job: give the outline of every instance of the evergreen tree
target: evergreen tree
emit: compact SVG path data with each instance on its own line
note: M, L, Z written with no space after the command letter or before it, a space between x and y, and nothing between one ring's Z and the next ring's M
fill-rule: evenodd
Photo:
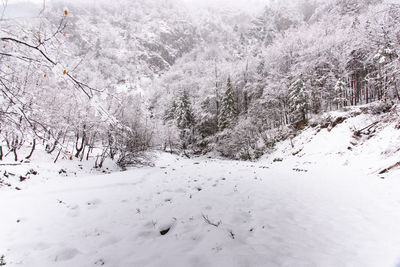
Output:
M171 106L169 108L165 110L163 119L165 120L163 121L170 121L175 119L175 115L177 108L177 101L173 100L175 101L172 101Z
M218 126L220 131L222 131L227 128L232 128L234 125L236 121L237 116L237 112L235 107L236 105L235 100L233 96L233 91L230 77L228 77L227 82L227 88L225 92L224 96L222 100L222 105L221 110L219 116L219 124Z
M169 121L174 120L178 129L182 130L187 129L191 129L194 127L195 123L194 115L189 97L189 95L185 89L177 100L173 100L169 108L165 111L164 116L164 121Z
M300 79L296 81L290 86L289 91L288 99L290 115L290 120L291 122L295 122L306 119L306 117L308 109L308 95L306 91L306 87L304 82Z
M175 116L177 124L177 126L180 130L184 130L186 129L190 130L194 127L195 123L194 115L189 97L189 95L186 90L184 90L181 97L180 97L175 105Z
M164 121L168 123L169 122L173 121L176 127L179 132L180 143L182 149L186 149L188 146L194 142L194 134L195 118L190 99L188 92L184 90L179 98L173 101L172 102L170 107L165 111L164 116Z
M339 80L338 80L334 88L336 97L335 97L334 101L338 106L338 108L341 108L346 105L347 100L345 96L346 96L346 85L343 81Z

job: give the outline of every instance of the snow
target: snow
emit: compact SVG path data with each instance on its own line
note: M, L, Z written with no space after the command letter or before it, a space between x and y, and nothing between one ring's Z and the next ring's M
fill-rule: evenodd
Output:
M37 142L35 150L32 156L32 160L26 160L25 158L31 151L32 144L25 144L22 148L18 150L18 155L19 161L15 162L12 154L5 157L0 163L0 196L6 190L18 188L23 190L34 185L40 186L50 180L55 180L60 181L68 179L79 179L77 177L97 175L119 171L121 169L110 159L106 159L103 164L103 168L94 168L96 156L101 153L97 148L93 149L92 155L86 161L86 153L83 161L73 156L72 147L64 153L60 153L55 165L54 162L58 154L57 149L52 155L45 151L45 143ZM25 180L21 182L20 179L21 175Z
M332 117L334 121L338 117L346 118L343 122L332 128L310 127L306 129L299 135L292 139L281 142L273 153L267 155L262 159L271 162L277 158L284 158L284 164L289 165L293 168L318 169L322 171L332 170L334 172L338 168L345 166L364 175L376 174L380 171L398 162L400 158L400 130L396 128L400 114L400 108L396 105L390 114L386 113L382 114L369 114L361 111L360 108L353 108L347 112L332 112L326 115ZM374 123L378 123L373 128L372 126L370 135L362 135L358 138L354 137L354 131L360 130ZM392 175L399 175L399 171Z
M0 188L0 260L3 255L7 266L114 266L327 266L400 266L400 169L395 169L383 174L378 173L400 160L400 132L398 125L399 107L395 106L390 113L376 114L361 112L362 106L345 112L332 112L326 115L333 121L340 117L347 119L333 127L310 126L292 139L278 143L274 151L255 162L244 162L205 158L188 159L165 153L156 153L155 167L135 168L122 172L109 160L101 170L91 168L94 159L88 162L61 156L56 165L50 163L55 159L38 144L33 161L10 167L12 156L7 156L0 167L3 184ZM370 134L355 138L353 133L377 121ZM31 169L38 171L37 175L24 175ZM19 157L29 154L30 148L26 147ZM21 183L19 175L29 177ZM4 177L5 171L16 175ZM320 121L325 118L313 118Z
M384 180L374 175L367 175L347 166L338 167L330 172L316 166L307 172L293 171L289 163L281 162L269 163L264 159L256 163L203 159L186 159L167 154L160 154L155 166L104 175L84 177L73 179L54 179L41 183L32 183L21 191L3 190L0 194L0 212L2 216L0 230L0 255L4 253L7 266L209 266L395 266L400 260L400 181L393 175ZM160 232L169 228L168 232L162 236ZM204 218L217 226L210 225Z

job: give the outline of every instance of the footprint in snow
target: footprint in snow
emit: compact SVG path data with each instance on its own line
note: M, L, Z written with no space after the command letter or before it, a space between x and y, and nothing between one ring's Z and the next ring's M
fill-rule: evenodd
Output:
M33 249L36 250L40 251L45 250L51 247L51 245L47 243L42 242L38 242L40 243L37 243L33 245Z
M62 261L66 261L70 260L76 256L76 255L81 254L81 252L74 248L65 248L67 249L60 250L54 257L54 261L58 262Z
M68 206L69 210L67 213L68 216L71 217L76 217L80 215L79 208L79 206L77 205L71 205L73 206Z
M154 237L157 235L153 232L155 231L151 231L150 230L146 231L142 231L137 233L136 237L143 238Z
M102 259L97 260L94 264L96 265L100 265L101 266L105 265L105 261Z
M183 188L179 188L174 191L172 192L179 193L186 193L186 192Z
M101 200L97 199L92 199L94 200L87 201L87 205L89 209L93 209L94 208L99 204L101 203Z
M114 236L110 236L112 237L109 237L102 242L101 242L99 247L102 248L114 245L120 242L122 240Z

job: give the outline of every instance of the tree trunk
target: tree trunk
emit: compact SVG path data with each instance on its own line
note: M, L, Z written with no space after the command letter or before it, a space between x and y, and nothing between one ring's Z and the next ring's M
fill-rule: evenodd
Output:
M397 81L395 82L394 91L396 96L399 101L400 101L400 96L399 92L397 88Z
M56 149L58 142L58 140L55 140L53 146L49 149L46 151L50 154Z
M26 159L30 159L33 154L34 151L36 146L36 139L33 139L31 152L30 153L26 158Z
M110 153L110 157L113 161L114 159L116 153L113 148L114 143L114 139L113 139L110 131L108 134L108 140ZM94 144L93 145L94 147Z
M80 161L82 161L84 157L86 146L87 145L84 145L82 151L81 152Z
M12 152L14 153L14 157L15 161L18 161L17 148L15 147L13 147Z
M87 162L89 160L89 156L91 151L93 148L92 146L89 146L86 157Z
M61 147L54 161L54 163L56 163L62 150L62 149Z
M107 153L106 153L108 149L108 147L105 148L105 150L104 148L100 159L100 163L98 165L99 168L102 168L104 162L107 156Z
M81 143L80 147L78 147L79 143L79 134L77 134L77 138L75 148L76 148L76 152L75 157L78 158L79 158L79 156L84 147L85 138L85 134L83 134Z
M217 63L215 60L215 93L216 109L216 125L220 124L219 123L219 101L218 84L218 74Z

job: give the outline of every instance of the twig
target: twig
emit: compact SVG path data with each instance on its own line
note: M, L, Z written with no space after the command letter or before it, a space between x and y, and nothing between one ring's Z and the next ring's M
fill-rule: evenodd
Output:
M219 221L216 223L211 222L208 216L203 214L202 215L202 216L204 220L206 223L211 225L217 227L223 222Z

